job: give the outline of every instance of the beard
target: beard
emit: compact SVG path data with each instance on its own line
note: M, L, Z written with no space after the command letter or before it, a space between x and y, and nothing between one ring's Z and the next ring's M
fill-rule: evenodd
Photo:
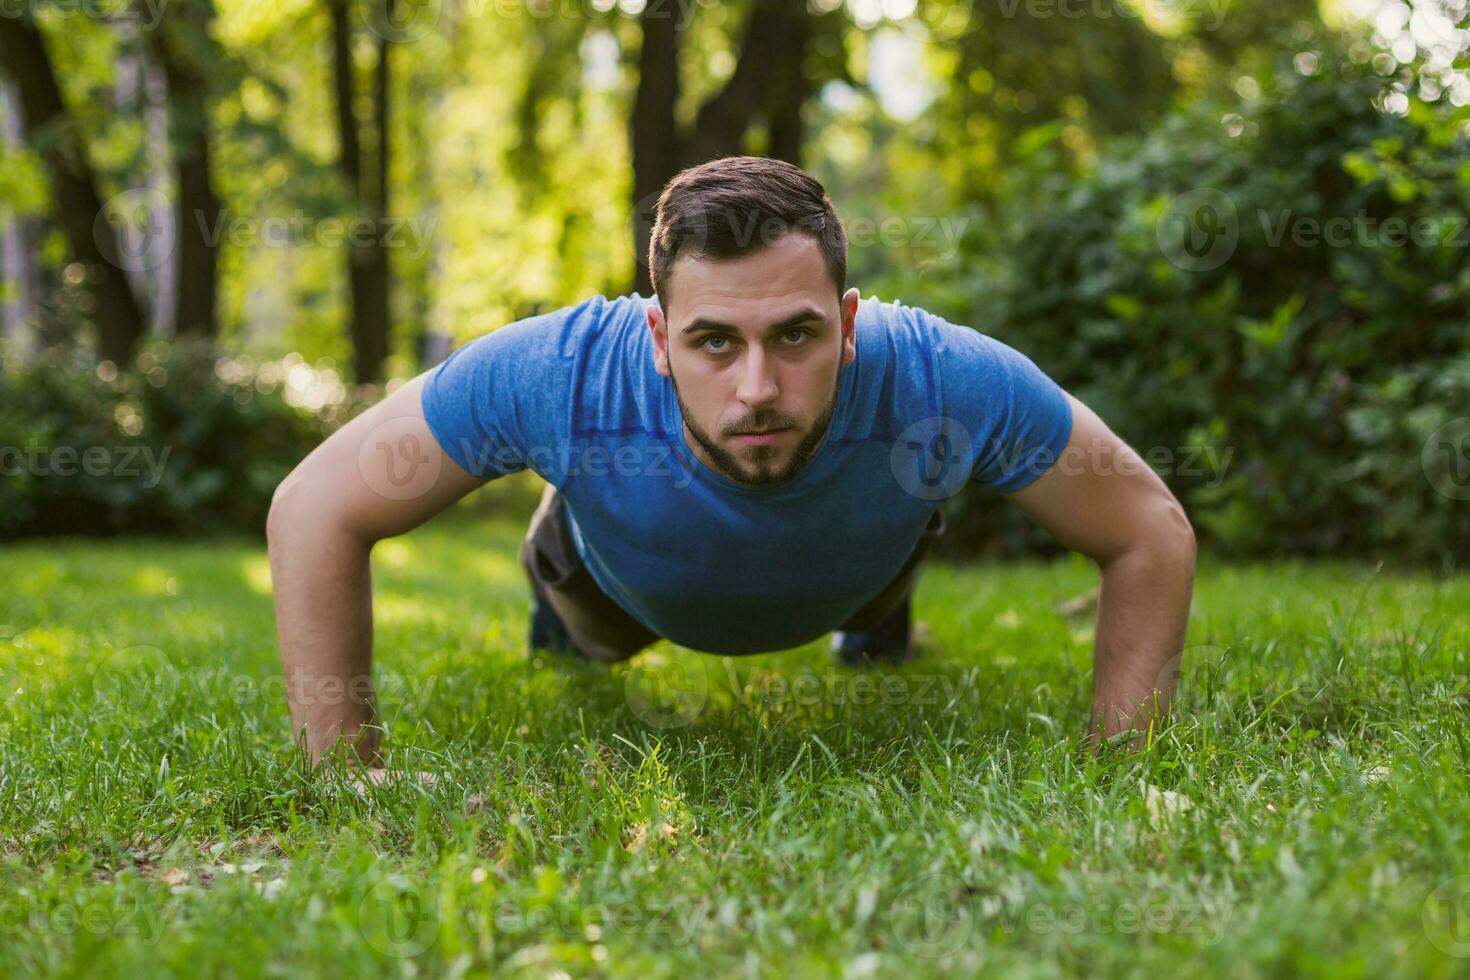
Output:
M776 466L778 447L766 446L750 446L749 457L745 461L723 448L697 423L681 395L675 374L670 363L670 377L685 425L722 475L735 482L748 486L763 486L788 480L803 470L824 439L834 412L841 374L840 368L824 408L813 425L792 450L784 465ZM740 431L771 428L780 426L795 427L797 420L784 416L767 414L746 420L725 434L732 435Z

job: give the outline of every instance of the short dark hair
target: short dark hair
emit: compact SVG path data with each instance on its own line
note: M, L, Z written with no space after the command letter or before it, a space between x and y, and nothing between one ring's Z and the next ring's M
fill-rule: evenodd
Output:
M840 298L846 288L847 242L845 231L821 183L797 166L783 160L750 156L729 156L683 170L667 183L659 199L649 249L649 267L654 290L666 310L669 302L668 276L680 253L711 259L736 258L770 245L790 231L814 237L821 247L824 260Z

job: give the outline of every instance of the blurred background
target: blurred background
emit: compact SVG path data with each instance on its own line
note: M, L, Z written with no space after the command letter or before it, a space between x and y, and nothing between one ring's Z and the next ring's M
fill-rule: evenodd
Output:
M683 166L745 152L792 159L824 181L850 233L850 284L981 330L1024 351L1142 452L1186 505L1205 547L1222 556L1339 556L1450 569L1470 554L1470 0L670 0L0 0L0 535L261 532L274 485L334 426L473 336L602 293L651 292L642 256L658 190ZM1053 546L994 495L971 493L951 500L950 554L1000 557ZM535 499L530 476L493 483L474 507Z

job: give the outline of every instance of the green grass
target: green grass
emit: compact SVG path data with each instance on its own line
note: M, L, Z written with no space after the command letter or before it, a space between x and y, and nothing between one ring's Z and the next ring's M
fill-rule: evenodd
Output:
M0 976L55 975L631 975L1174 975L1178 968L1229 975L1406 976L1470 974L1470 854L1466 689L1470 578L1433 579L1345 564L1201 565L1176 725L1149 754L1089 756L1080 748L1090 686L1091 615L1067 620L1054 607L1096 582L1087 562L928 568L915 604L933 634L923 658L900 669L853 675L834 666L826 644L751 658L704 657L663 644L618 667L529 661L523 649L528 598L515 557L521 522L453 517L377 549L377 655L394 767L440 773L433 787L401 782L359 796L339 780L306 778L289 744L264 550L252 543L68 542L5 547L0 631Z

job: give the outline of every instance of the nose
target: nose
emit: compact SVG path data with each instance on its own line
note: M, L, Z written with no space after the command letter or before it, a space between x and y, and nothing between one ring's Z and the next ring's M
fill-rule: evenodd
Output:
M741 367L740 382L735 396L749 407L756 408L773 401L779 396L779 389L772 368L768 363L763 350L757 345L753 344Z

